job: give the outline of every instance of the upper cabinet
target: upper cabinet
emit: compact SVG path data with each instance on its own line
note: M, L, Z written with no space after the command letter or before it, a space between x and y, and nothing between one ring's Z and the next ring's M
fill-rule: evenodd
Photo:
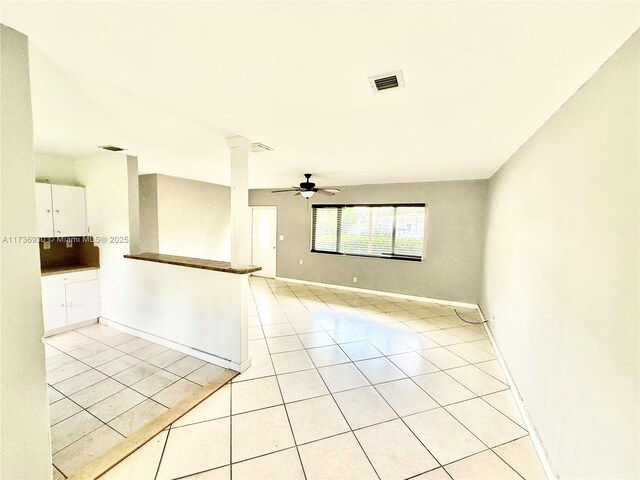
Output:
M85 200L85 191L84 187L67 186L36 183L36 200L37 214L38 236L43 237L60 237L83 236L87 235Z
M36 200L37 222L37 232L39 237L54 237L52 204L51 189L51 184L36 183Z

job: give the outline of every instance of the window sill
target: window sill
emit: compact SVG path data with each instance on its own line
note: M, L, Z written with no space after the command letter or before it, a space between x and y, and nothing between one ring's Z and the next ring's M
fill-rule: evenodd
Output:
M349 254L334 252L311 250L310 253L323 254L336 256L351 257L372 259L395 260L405 261L412 262L417 262L419 263L424 261L424 258L407 257L393 256L381 256L367 255Z

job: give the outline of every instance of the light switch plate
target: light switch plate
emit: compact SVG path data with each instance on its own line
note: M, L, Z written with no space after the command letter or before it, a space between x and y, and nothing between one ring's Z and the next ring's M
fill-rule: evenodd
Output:
M279 240L282 241L284 240L284 235L279 235Z

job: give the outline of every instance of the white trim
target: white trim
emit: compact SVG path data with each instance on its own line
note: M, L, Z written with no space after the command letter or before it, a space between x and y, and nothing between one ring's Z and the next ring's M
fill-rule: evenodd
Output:
M430 298L383 291L359 288L339 285L328 284L275 276L274 279L286 282L298 283L343 290L364 293L368 293L405 299L432 302L441 304L466 308L478 309L478 305L469 303Z
M549 459L538 434L531 420L523 400L511 375L508 369L505 361L482 312L481 308L478 308L479 315L485 323L483 324L493 347L502 370L511 389L513 398L515 399L516 404L526 426L535 449L548 480L557 480L558 478L553 471Z
M121 331L167 347L221 367L235 371L242 372L251 366L251 358L240 364L231 361L175 342L119 323L100 316L99 322Z

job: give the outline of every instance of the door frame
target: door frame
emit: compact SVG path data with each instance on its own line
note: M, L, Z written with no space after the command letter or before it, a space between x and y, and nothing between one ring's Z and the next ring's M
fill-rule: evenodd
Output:
M257 205L255 206L250 206L251 212L251 263L254 264L253 253L253 240L254 236L253 219L254 219L253 214L256 209L275 209L276 214L275 231L275 261L274 276L270 277L264 276L263 278L277 278L277 269L278 247L278 209L277 205ZM251 274L257 276L261 276L259 272L255 272L259 275Z

